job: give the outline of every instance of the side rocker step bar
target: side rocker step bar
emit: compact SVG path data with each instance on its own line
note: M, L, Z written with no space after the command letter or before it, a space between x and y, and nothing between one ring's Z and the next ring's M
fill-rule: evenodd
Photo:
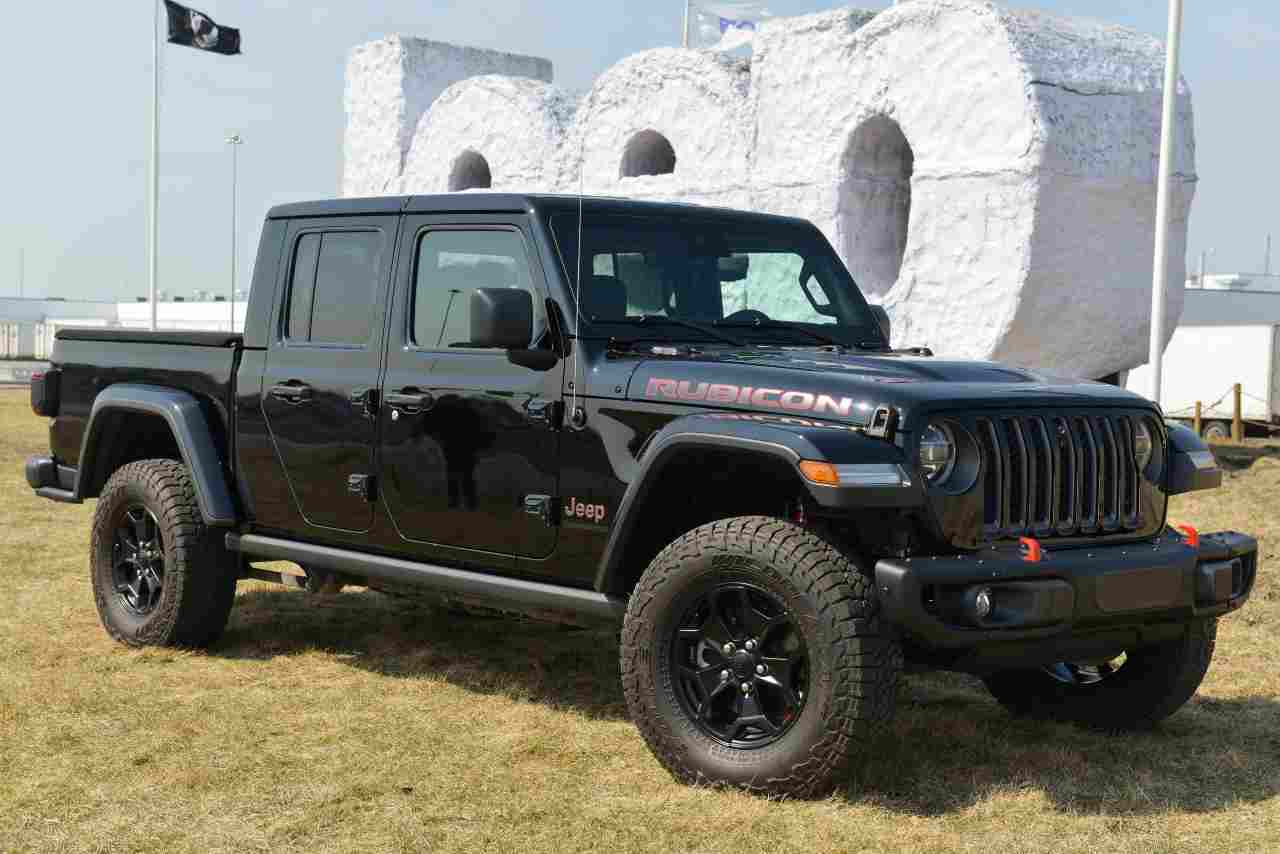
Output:
M572 615L595 622L620 623L626 608L625 600L594 591L452 568L253 534L227 534L226 546L231 551L261 559L292 561L302 565L325 569L357 577L379 579L421 587L438 593L473 599L527 613L549 612Z

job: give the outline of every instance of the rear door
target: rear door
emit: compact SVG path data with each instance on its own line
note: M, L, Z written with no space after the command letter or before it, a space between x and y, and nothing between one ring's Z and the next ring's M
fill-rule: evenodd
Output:
M505 351L475 348L469 344L471 295L475 288L523 288L531 292L535 308L535 329L530 348L551 350L545 310L546 284L524 216L487 216L462 226L467 217L421 216L405 217L384 380L380 490L407 552L420 557L472 562L485 567L513 568L515 557L543 558L555 548L554 500L557 492L559 437L556 420L564 362L552 359L531 367L514 362Z
M287 528L302 535L334 531L360 533L369 530L373 519L370 499L375 452L377 389L382 357L387 297L399 218L383 216L297 220L289 225L282 297L278 299L266 364L262 394L264 416L297 511Z

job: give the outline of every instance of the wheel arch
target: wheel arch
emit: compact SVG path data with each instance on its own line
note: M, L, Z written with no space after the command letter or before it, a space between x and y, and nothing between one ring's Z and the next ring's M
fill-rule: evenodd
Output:
M818 506L856 510L859 505L876 506L884 498L881 490L863 491L815 484L802 477L797 464L803 460L838 462L901 460L901 451L891 444L839 426L807 422L802 425L710 415L688 416L665 426L647 445L622 498L596 575L595 589L606 594L627 596L650 560L668 543L686 531L717 518L745 515L778 515L789 495L810 498ZM683 501L694 509L685 517L673 512ZM900 500L917 501L915 490L904 489Z
M198 400L188 392L156 386L137 384L115 384L101 391L94 400L82 442L75 492L76 500L97 497L111 474L124 464L145 458L169 458L179 460L189 467L203 521L211 527L229 527L236 523L238 516L219 451L208 422Z

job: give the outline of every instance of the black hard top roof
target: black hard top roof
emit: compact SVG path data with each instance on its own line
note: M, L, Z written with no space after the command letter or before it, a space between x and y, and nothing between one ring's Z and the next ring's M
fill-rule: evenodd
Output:
M580 199L575 195L486 193L465 192L450 194L331 199L279 205L270 209L267 216L271 219L406 213L526 213L576 210ZM596 214L643 214L651 216L686 216L691 215L745 217L761 223L770 222L789 225L808 224L806 220L723 208L687 204L592 196L586 196L582 198L584 210Z

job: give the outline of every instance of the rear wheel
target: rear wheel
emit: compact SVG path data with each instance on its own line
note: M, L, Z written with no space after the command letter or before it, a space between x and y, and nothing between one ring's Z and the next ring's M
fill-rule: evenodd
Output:
M869 574L817 535L789 523L765 517L742 517L701 526L666 548L649 566L631 597L624 625L621 653L624 688L631 716L656 756L680 782L729 785L775 796L814 796L834 788L873 730L893 715L902 650L881 619Z
M1004 671L984 678L987 688L998 701L1014 714L1056 719L1108 730L1124 730L1150 728L1179 709L1195 694L1209 667L1215 646L1217 621L1213 618L1191 621L1183 638L1125 653L1107 661L1085 662L1060 662L1040 669Z
M115 472L104 487L95 511L91 548L91 574L96 603L104 627L114 639L135 646L159 645L200 647L211 643L221 634L233 602L237 576L235 559L226 551L219 533L204 526L195 495L194 485L184 464L169 460L149 460L128 464Z
M1230 427L1226 422L1220 421L1209 421L1204 424L1202 428L1202 437L1208 442L1220 443L1227 441L1231 438L1231 432Z

